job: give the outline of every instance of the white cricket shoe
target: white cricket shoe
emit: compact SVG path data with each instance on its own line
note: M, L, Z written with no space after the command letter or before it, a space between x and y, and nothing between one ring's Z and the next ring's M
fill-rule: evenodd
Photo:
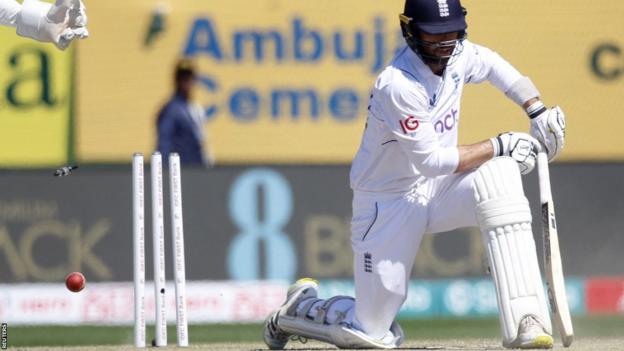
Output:
M518 337L516 339L511 345L506 346L510 348L533 349L549 349L553 347L553 337L547 333L537 319L531 315L527 315L520 322Z
M318 281L311 278L302 278L289 287L286 300L280 308L269 315L265 321L264 332L264 340L269 349L283 349L289 340L290 335L279 328L279 318L280 314L286 314L291 307L296 306L305 299L309 298L313 298L317 296L318 286Z

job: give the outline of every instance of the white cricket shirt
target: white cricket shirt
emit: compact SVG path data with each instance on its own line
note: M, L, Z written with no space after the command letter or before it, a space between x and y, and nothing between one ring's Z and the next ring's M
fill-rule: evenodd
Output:
M447 68L441 77L434 74L411 49L405 46L379 75L372 91L368 109L367 123L359 149L353 161L350 174L351 187L356 191L377 192L403 192L411 189L428 178L451 174L456 170L459 160L457 145L461 95L465 83L479 83L487 79L504 93L522 76L518 71L496 53L489 49L464 40L463 50Z

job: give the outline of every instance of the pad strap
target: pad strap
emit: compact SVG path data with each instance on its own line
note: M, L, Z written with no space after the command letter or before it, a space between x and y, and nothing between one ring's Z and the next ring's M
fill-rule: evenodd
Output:
M354 301L354 298L349 296L343 296L337 295L339 296L334 296L326 300L325 301L322 306L318 308L314 320L316 323L325 324L328 311L333 304L340 300L349 300ZM346 315L346 311L342 311L343 317L340 319L344 319L344 315ZM341 311L336 311L339 312Z
M324 301L321 299L315 298L311 298L307 300L306 300L304 305L302 309L299 314L296 314L297 317L303 318L307 318L308 315L313 306L321 301ZM295 311L291 309L297 309L298 305L293 305L290 310L288 310L287 314L291 315L295 315Z

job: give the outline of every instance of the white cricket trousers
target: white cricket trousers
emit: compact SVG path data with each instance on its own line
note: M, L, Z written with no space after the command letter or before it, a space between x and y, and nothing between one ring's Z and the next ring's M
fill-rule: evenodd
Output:
M404 194L391 194L363 192L355 191L353 199L353 216L351 224L351 242L354 256L355 302L355 325L373 338L379 338L386 334L405 300L412 267L422 238L425 233L439 233L463 227L477 226L475 211L476 202L472 183L475 171L429 179L416 188Z

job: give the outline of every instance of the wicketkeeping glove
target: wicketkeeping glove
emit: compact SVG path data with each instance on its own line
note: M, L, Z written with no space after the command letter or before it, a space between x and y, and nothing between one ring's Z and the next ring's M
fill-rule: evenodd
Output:
M83 39L87 38L89 34L86 27L87 23L87 18L84 5L81 0L58 0L53 4L48 3L35 0L24 0L21 11L18 15L16 23L17 25L17 34L21 36L32 38L39 41L54 43L59 49L63 50L67 48L72 40L77 39Z

